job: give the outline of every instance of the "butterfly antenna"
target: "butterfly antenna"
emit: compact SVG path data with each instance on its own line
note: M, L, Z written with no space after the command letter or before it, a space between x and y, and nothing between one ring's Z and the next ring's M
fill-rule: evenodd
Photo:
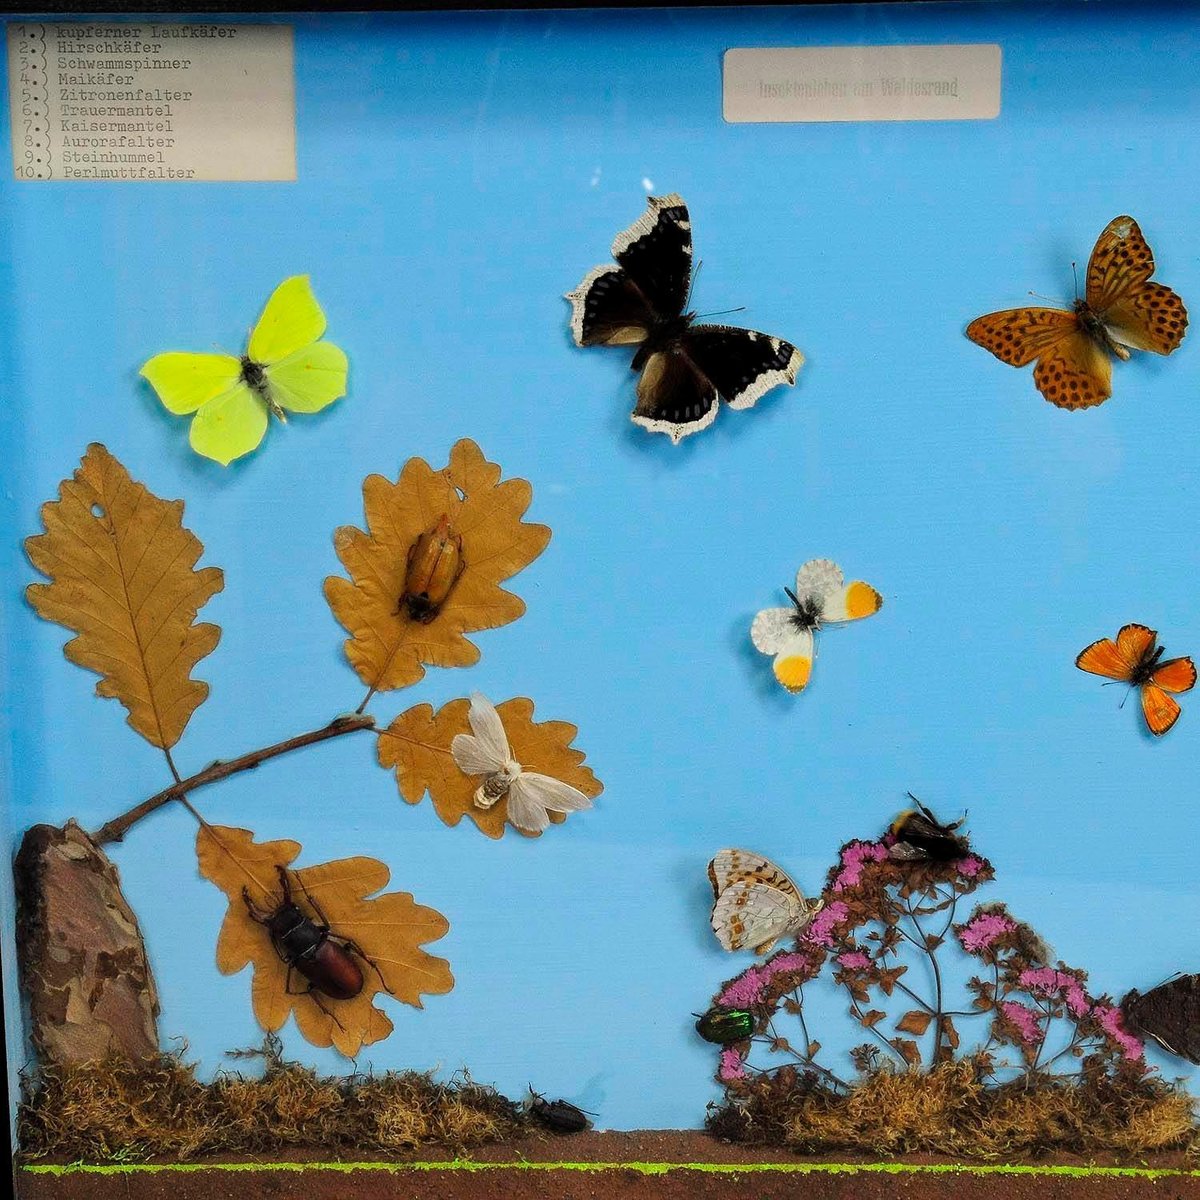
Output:
M731 309L705 313L697 314L697 319L704 319L743 312L746 311L746 306L740 306Z
M1058 307L1067 307L1063 302L1057 299L1045 296L1041 294L1029 290L1028 295Z
M1073 261L1072 267L1075 295L1077 301L1079 297L1079 292L1077 270L1077 263Z
M694 288L703 264L702 260L697 260L689 281L687 296L684 307L684 312L689 311Z
M800 607L800 603L795 593L789 588L785 586L783 590L791 600L798 610Z

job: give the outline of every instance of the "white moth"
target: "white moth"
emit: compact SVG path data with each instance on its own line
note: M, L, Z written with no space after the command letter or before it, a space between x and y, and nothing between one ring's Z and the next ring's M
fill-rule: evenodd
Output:
M593 802L578 789L546 775L526 770L513 758L501 719L494 705L478 691L471 694L468 720L473 734L457 734L451 742L451 752L458 767L466 774L484 777L474 794L474 802L479 808L488 809L507 795L507 819L517 829L527 832L541 832L549 826L549 812L565 813L591 808Z

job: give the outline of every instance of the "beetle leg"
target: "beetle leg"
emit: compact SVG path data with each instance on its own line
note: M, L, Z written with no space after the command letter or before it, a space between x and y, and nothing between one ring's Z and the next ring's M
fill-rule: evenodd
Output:
M331 928L327 918L324 913L319 904L309 891L300 875L297 873L296 878L306 898L313 909L317 914L327 933Z
M390 990L380 968L374 960L353 940L331 933L328 939L353 952L374 969L380 980L381 985L384 991L390 994Z
M310 985L306 992L299 994L307 994L316 1006L338 1026L344 1033L344 1027L338 1019L333 1011L322 1002L314 986Z

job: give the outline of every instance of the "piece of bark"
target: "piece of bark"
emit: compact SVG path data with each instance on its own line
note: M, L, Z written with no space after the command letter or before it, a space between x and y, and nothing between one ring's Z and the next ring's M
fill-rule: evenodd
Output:
M47 825L32 826L25 834L14 865L17 911L18 965L22 990L29 1004L32 1042L43 1064L71 1065L103 1058L114 1053L133 1059L152 1057L159 1052L157 1027L158 997L136 916L122 894L118 872L103 851L79 825L70 820L62 829Z

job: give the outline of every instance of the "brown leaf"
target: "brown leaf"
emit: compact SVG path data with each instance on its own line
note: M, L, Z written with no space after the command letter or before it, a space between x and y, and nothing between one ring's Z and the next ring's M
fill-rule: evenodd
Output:
M955 1050L959 1048L961 1040L951 1016L943 1016L941 1020L942 1040L951 1050Z
M908 970L907 966L902 965L892 968L881 968L878 972L878 981L881 989L887 997L892 995L896 981Z
M256 1018L267 1031L276 1032L294 1010L298 1030L312 1045L334 1046L349 1058L357 1055L362 1046L387 1038L393 1023L371 1002L380 991L420 1009L422 994L448 993L455 984L447 962L418 948L443 936L450 926L440 913L415 903L411 895L397 891L375 896L389 881L388 867L373 858L354 857L289 871L293 901L320 925L322 912L335 936L354 943L363 977L363 991L347 1001L306 994L307 981L280 958L264 926L251 918L241 889L245 888L257 908L272 911L281 904L282 892L277 867L289 865L300 852L300 844L287 840L256 843L251 830L207 825L197 833L199 872L222 890L230 901L217 942L217 966L230 975L253 963L252 1000Z
M807 1054L810 1059L814 1059L821 1049L821 1042L813 1040L809 1042L807 1049Z
M872 1009L857 1015L860 1022L864 1027L872 1028L887 1016L886 1012Z
M896 1037L890 1040L890 1044L898 1051L906 1063L910 1066L916 1066L920 1064L921 1060L920 1052L916 1042L908 1039Z
M400 793L407 802L417 804L428 790L440 819L449 826L457 825L464 815L470 817L481 831L491 838L500 838L507 827L507 796L486 810L474 804L474 794L481 780L461 772L449 750L455 734L470 733L467 698L449 701L435 714L430 704L420 704L398 715L378 737L377 752L382 767L394 769ZM526 770L539 772L573 786L592 799L604 789L590 768L583 765L585 754L569 745L577 734L577 727L562 721L533 722L534 704L529 698L514 698L496 706L514 757ZM549 812L550 820L556 824L565 821L567 814ZM541 835L518 830L531 838Z
M518 573L541 554L550 539L549 527L521 521L532 499L531 485L521 478L500 482L501 468L485 459L476 443L464 438L452 448L448 467L436 472L420 457L408 460L395 484L378 474L364 480L363 491L368 533L351 526L340 527L334 534L335 551L351 578L331 576L325 580L325 595L336 618L352 636L345 642L346 654L362 681L373 690L391 690L409 686L424 676L424 664L444 667L468 666L479 660L479 650L463 634L502 626L519 618L526 609L523 601L500 587L500 583ZM409 549L446 514L454 534L461 537L464 570L436 617L426 625L401 612Z
M47 532L26 539L25 548L34 566L52 580L49 584L31 584L25 594L40 616L68 627L78 634L63 647L67 659L101 675L96 694L117 699L128 709L127 723L153 745L168 750L178 742L192 714L208 695L208 684L191 678L191 670L216 647L221 630L214 624L194 624L198 610L223 587L223 573L215 567L193 569L203 550L201 542L182 525L183 501L163 501L134 480L102 444L92 443L73 477L60 483L59 499L42 505L41 514Z
M901 1032L910 1033L917 1037L925 1033L932 1019L932 1015L922 1010L910 1010L896 1023L896 1029Z

